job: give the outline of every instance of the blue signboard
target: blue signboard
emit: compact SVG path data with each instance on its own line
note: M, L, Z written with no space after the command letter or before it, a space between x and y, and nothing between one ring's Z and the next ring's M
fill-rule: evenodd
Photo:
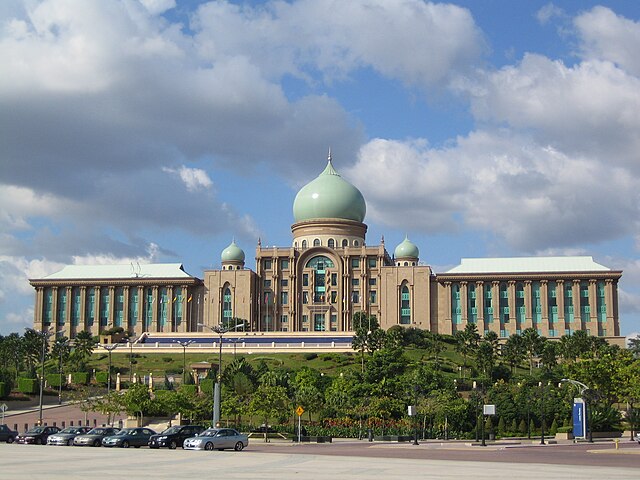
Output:
M585 402L582 398L574 398L573 409L573 434L575 438L586 438L587 426Z

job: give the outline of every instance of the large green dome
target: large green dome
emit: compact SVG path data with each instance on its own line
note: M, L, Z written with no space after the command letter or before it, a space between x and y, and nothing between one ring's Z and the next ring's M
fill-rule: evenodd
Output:
M233 242L223 250L221 254L221 262L244 262L245 258L245 253L241 248L236 245L235 241L231 241Z
M419 250L417 246L409 240L407 236L405 236L405 239L395 248L394 255L395 258L419 258Z
M366 204L364 198L359 190L341 177L333 167L330 155L327 165L323 172L315 179L303 187L296 196L293 206L294 218L296 222L325 218L336 218L363 222L366 212Z

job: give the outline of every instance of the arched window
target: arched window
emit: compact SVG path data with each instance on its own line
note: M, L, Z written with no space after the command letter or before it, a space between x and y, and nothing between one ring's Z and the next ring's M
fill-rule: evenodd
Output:
M342 242L342 247L345 248L348 246L348 241L347 239L343 239Z
M232 316L232 297L230 287L226 286L223 291L222 308L222 317L223 321L228 321Z
M408 262L405 261L404 264L404 266L408 266Z
M335 246L335 240L331 238L331 239L328 240L328 247L330 248L334 248Z
M316 247L321 246L321 242L320 239L315 238L313 242L313 246Z
M410 324L411 322L410 294L407 284L403 284L401 288L400 315L400 324Z
M358 245L359 247L359 243L358 240L354 240L353 245L357 247Z
M303 249L307 248L307 241L305 240L303 240L301 245Z

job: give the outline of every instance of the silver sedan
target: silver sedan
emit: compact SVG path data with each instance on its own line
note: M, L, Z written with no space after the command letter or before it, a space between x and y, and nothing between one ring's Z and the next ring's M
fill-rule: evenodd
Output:
M204 431L195 437L191 437L185 440L183 445L183 449L188 450L216 450L233 449L239 452L248 446L248 436L240 433L234 429L226 428L211 428Z

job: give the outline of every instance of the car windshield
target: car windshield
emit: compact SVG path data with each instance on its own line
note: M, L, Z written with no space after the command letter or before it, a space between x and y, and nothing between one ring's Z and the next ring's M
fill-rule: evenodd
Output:
M79 429L74 427L68 427L58 432L62 434L67 433L74 434L79 432Z
M106 429L102 428L95 428L86 433L89 435L102 435L106 433L107 432Z
M199 434L199 436L215 436L219 431L218 429L214 429L210 428Z
M124 429L119 431L114 435L121 436L128 435L132 433L135 430L133 429Z
M28 434L38 434L43 432L44 431L44 427L35 427L25 432Z
M162 432L163 435L167 435L179 433L181 431L181 427L173 426L174 427L170 427Z

